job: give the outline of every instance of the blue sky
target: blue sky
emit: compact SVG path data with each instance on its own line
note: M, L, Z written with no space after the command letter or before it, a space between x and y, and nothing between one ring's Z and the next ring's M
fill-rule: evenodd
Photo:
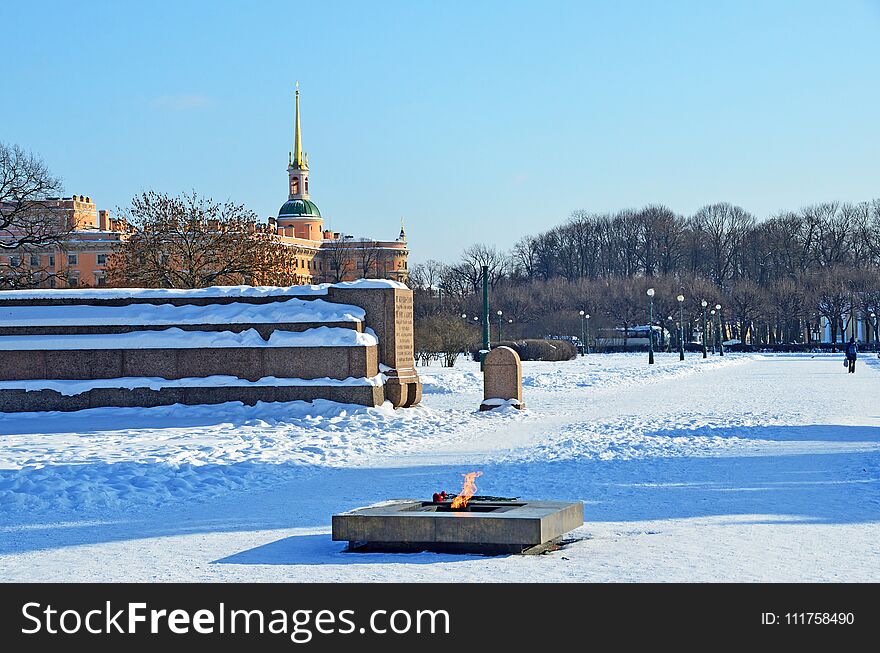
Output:
M453 259L472 241L508 248L520 237L563 222L573 209L607 211L661 201L684 215L709 202L734 201L762 218L780 210L824 200L865 200L880 195L880 1L667 2L221 2L4 2L0 7L4 58L0 110L0 139L40 153L71 193L90 194L103 209L123 205L140 190L187 191L243 202L265 219L286 200L286 162L292 145L293 83L301 81L304 145L310 156L312 197L334 230L392 239L405 216L414 260Z

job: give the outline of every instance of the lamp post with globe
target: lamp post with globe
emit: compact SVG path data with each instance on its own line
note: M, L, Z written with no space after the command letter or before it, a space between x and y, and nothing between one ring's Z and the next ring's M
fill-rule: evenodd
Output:
M684 343L683 336L684 338L683 319L683 303L685 298L681 293L676 298L679 305L679 349L680 361L684 361L685 358L684 353Z
M586 350L586 346L585 323L585 311L580 309L579 314L581 318L581 341L582 345L580 354L584 357Z
M707 348L707 320L706 309L709 303L705 300L701 300L701 305L703 310L702 321L702 347L703 359L707 358L708 353Z
M720 304L716 304L715 309L717 310L718 322L718 340L719 350L720 356L724 356L723 337L722 316L721 311L722 307Z
M716 343L715 324L714 326L715 320L716 309L710 309L710 318L712 333L712 354L714 355L716 352Z
M653 288L649 288L646 293L649 298L649 329L648 333L649 345L649 364L654 364L653 334L653 299L655 292Z

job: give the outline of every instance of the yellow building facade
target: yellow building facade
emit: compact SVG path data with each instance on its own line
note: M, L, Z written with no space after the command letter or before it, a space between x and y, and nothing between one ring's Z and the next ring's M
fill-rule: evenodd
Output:
M406 235L402 222L398 237L394 240L359 238L325 229L323 216L310 196L308 159L302 148L299 88L295 93L295 113L294 148L289 154L287 199L276 216L269 217L266 222L253 224L251 229L269 234L287 247L288 254L272 278L248 280L256 284L274 284L274 278L292 279L296 284L348 281L363 278L385 278L405 282L408 278L408 251ZM96 287L109 285L106 269L108 258L133 231L124 221L113 219L107 211L99 211L90 196L75 196L46 200L47 210L56 211L72 230L63 246L50 250L19 253L13 250L0 251L0 275L14 272L19 284L31 280L27 285L41 287Z

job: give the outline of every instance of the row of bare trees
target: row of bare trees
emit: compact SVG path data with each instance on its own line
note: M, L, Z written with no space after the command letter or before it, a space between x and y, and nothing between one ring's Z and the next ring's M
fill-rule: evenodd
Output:
M648 323L648 287L655 288L654 307L655 324L662 324L675 335L679 327L679 293L686 298L681 304L686 341L701 339L703 300L707 302L709 311L720 303L725 339L736 339L751 345L777 345L791 343L812 343L820 338L826 320L834 342L853 331L855 320L866 318L867 338L876 342L876 316L880 316L880 273L875 269L835 267L791 278L784 278L762 287L750 280L737 280L723 290L705 279L658 275L652 278L619 276L571 281L561 278L523 282L503 281L490 292L490 322L493 341L500 329L504 337L542 337L548 335L581 335L581 310L590 315L593 337L606 328L628 329ZM479 340L478 323L472 319L481 312L481 296L474 294L458 297L447 297L416 288L416 324L433 324L441 315L472 328L475 341Z
M827 320L834 341L853 328L859 318L874 332L880 308L880 200L855 204L832 202L781 213L761 222L742 208L724 203L705 206L689 217L681 217L662 205L604 215L575 211L566 223L541 234L522 238L509 254L479 243L466 249L454 264L431 261L413 267L409 280L416 292L417 316L447 312L452 315L479 313L480 267L488 265L493 322L498 309L502 311L501 326L519 335L535 337L545 334L580 334L580 311L591 314L593 328L613 327L626 328L647 322L646 288L655 287L655 316L678 319L677 295L683 294L687 338L702 323L702 301L722 304L725 336L756 344L811 342Z
M856 204L835 202L812 205L796 211L784 212L760 222L743 208L725 203L706 205L689 217L679 216L665 206L654 205L638 210L626 210L613 214L596 214L576 210L566 223L537 235L523 237L508 254L486 245L474 245L465 250L459 261L448 266L432 260L413 270L414 286L441 288L451 295L477 289L481 265L489 265L492 287L503 279L524 280L564 278L569 281L586 278L641 276L676 276L705 278L722 289L732 282L745 279L764 286L783 277L806 274L812 270L838 266L858 267L880 267L880 199Z
M854 204L837 202L819 204L779 214L760 222L743 208L725 203L704 206L689 218L678 216L665 206L649 206L640 210L627 210L611 215L575 211L567 223L538 235L524 238L513 249L508 264L509 274L526 279L548 279L560 277L570 280L611 276L641 276L670 275L697 276L710 280L722 289L732 282L745 278L763 286L784 276L803 274L815 269L836 266L864 267L880 265L880 200Z

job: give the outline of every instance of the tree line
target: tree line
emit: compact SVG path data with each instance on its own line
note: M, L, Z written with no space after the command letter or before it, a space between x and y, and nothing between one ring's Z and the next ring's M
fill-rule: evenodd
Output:
M677 295L684 295L685 338L701 330L703 300L713 306L720 304L725 337L757 345L815 341L827 319L833 341L852 331L857 320L864 320L871 339L876 340L876 317L880 312L880 200L857 203L829 202L780 213L762 221L741 207L725 203L706 205L687 218L660 204L605 215L576 210L565 223L538 234L525 236L508 253L484 244L471 245L455 263L431 261L412 267L410 282L416 293L417 315L478 313L482 265L488 266L493 321L501 309L500 328L529 338L561 333L581 334L580 310L588 313L595 328L626 328L648 322L646 288L655 287L655 324L663 321L676 330L679 312Z

